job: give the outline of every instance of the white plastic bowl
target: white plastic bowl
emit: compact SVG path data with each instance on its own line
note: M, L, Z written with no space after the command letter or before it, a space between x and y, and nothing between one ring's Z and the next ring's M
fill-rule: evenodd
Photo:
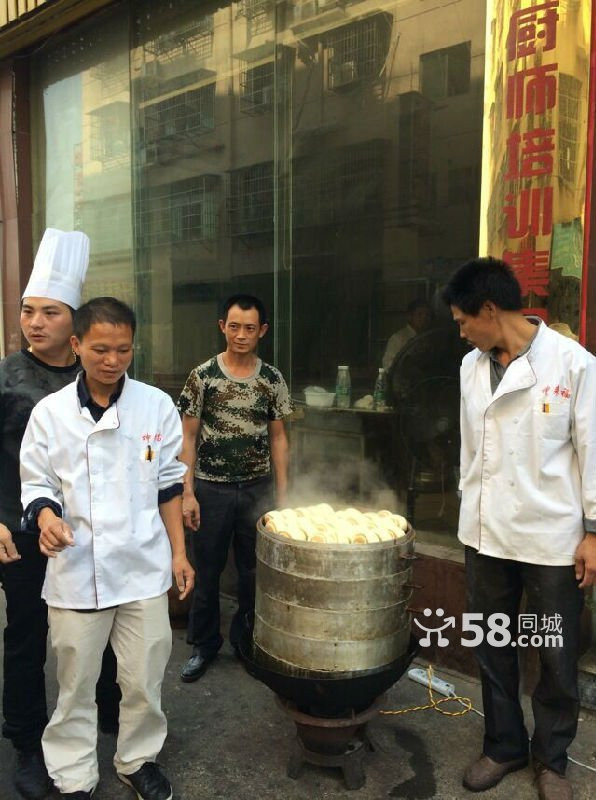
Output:
M323 408L328 408L334 405L335 392L305 392L305 401L308 406Z

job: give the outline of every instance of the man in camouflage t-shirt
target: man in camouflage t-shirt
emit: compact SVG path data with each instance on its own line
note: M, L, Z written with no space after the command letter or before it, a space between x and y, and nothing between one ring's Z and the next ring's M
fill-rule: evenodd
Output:
M230 642L236 649L244 629L251 628L254 614L256 522L259 516L274 505L283 505L287 484L288 445L283 419L293 411L286 384L279 370L257 358L257 344L268 330L265 308L258 298L247 295L234 295L225 303L219 325L226 341L226 350L197 367L190 373L177 404L182 414L184 441L181 459L188 465L183 498L184 523L194 530L193 547L197 576L189 620L187 639L194 651L180 674L184 682L196 681L215 657L223 642L220 632L219 583L232 541L238 576L238 608L230 626Z

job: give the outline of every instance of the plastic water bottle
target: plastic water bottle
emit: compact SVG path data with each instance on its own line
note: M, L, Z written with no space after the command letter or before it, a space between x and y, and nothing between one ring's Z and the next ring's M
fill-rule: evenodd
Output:
M348 366L342 365L338 367L336 385L336 404L338 408L349 408L351 404L351 380Z
M386 409L386 401L387 379L385 368L379 368L377 377L375 382L373 394L374 406L375 409L381 411Z

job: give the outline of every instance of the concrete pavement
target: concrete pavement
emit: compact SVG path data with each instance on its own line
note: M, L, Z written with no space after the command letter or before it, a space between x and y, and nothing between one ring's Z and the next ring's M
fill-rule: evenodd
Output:
M375 749L366 758L366 785L360 790L346 791L339 771L305 765L298 780L287 778L286 769L294 734L294 725L275 703L272 692L247 674L227 644L203 678L194 684L181 684L178 674L189 653L183 630L175 629L173 652L164 683L164 705L169 721L169 736L159 760L174 785L174 800L318 800L403 798L409 800L471 800L476 796L461 787L461 774L465 765L480 753L484 721L473 712L460 717L447 717L429 709L396 716L379 716L369 724L369 733ZM100 783L93 800L134 800L134 793L116 779L111 761L115 747L114 738L99 734ZM535 800L537 795L529 769L507 776L500 786L481 794L482 800ZM571 755L596 769L596 714L586 711L581 714L578 734ZM426 704L427 689L403 677L388 693L387 708L400 709ZM9 742L0 739L0 800L21 800L10 783L14 756ZM571 764L568 772L577 800L596 800L596 774ZM478 682L460 674L440 671L440 676L455 684L457 693L471 698L476 708L482 708ZM47 673L50 704L55 702L55 666L50 655ZM223 599L224 616L229 619L233 604ZM4 627L3 596L1 592L0 623ZM529 701L525 699L530 730L532 725Z

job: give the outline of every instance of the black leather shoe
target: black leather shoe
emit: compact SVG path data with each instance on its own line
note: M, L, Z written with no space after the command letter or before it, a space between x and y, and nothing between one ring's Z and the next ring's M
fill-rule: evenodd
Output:
M171 785L169 781L155 762L145 762L137 772L127 775L118 773L118 778L124 783L134 789L137 794L138 800L172 800L173 794Z
M184 682L193 682L199 679L205 672L216 656L207 658L202 656L199 652L193 652L193 655L190 657L180 673L181 680Z
M27 800L42 800L48 796L52 789L53 785L46 768L41 748L30 751L17 751L17 763L14 781L15 787L21 796Z

